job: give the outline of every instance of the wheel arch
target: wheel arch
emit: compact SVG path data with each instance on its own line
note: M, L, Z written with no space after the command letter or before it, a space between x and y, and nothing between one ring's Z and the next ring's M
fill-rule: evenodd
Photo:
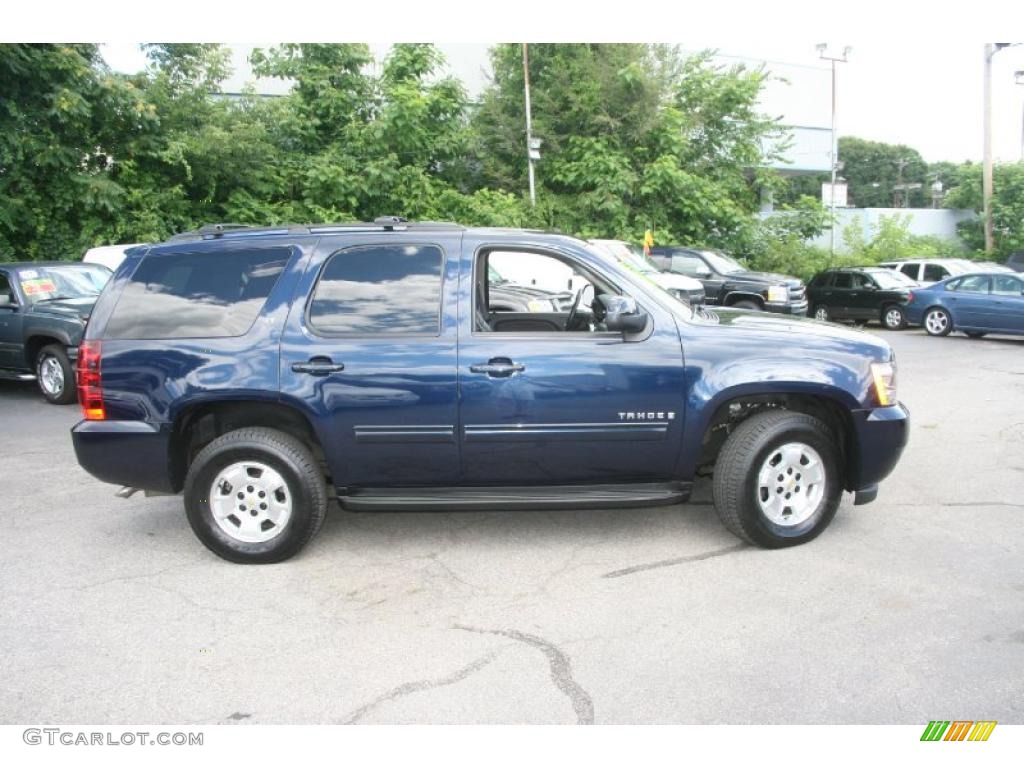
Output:
M733 291L726 294L722 301L722 306L731 306L740 301L750 300L759 305L763 309L765 305L764 297L757 293L739 290Z
M46 346L54 344L60 345L66 349L73 346L68 335L53 331L29 331L25 338L24 349L24 357L29 370L34 370L39 352Z

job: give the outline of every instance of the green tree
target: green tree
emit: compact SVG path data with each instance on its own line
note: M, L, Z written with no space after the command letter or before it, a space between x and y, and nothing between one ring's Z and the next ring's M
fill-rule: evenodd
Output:
M1011 253L1024 248L1024 162L995 165L993 183L994 190L992 205L996 252L997 258L1004 259ZM983 222L980 217L983 213L982 182L982 167L976 164L966 164L961 167L960 183L948 192L944 204L951 208L972 209L979 214L979 219L962 222L957 229L968 245L980 256L984 253L984 235Z

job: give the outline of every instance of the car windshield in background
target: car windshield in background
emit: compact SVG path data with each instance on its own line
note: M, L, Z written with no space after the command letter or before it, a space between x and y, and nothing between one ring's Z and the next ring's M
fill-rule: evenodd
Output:
M100 293L112 274L110 270L97 264L88 266L42 266L30 268L23 268L18 271L18 279L22 292L30 303L54 300L92 298Z
M723 274L728 274L745 271L747 269L734 259L720 252L714 251L701 251L702 254L716 272Z
M906 287L916 285L915 281L901 273L885 269L873 270L868 273L881 288L885 289Z

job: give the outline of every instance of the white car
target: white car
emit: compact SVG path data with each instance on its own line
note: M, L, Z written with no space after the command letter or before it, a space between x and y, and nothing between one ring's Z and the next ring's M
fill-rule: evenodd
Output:
M95 247L88 249L82 260L85 263L99 264L106 267L114 273L125 257L125 251L130 248L144 244L138 243Z
M881 262L879 266L894 270L903 274L923 286L927 286L952 276L980 271L985 265L965 259L951 258L902 260Z
M676 273L660 271L646 259L642 250L636 246L621 240L593 239L588 242L626 267L642 274L671 294L691 305L703 304L705 297L704 286L699 280Z

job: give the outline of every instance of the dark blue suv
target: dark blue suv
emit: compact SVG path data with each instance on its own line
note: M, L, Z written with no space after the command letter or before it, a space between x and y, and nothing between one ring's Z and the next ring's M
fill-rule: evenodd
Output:
M808 542L829 524L845 489L865 504L895 465L907 440L908 415L895 396L896 370L891 348L875 337L829 324L731 309L695 310L578 239L538 232L387 220L369 224L258 228L215 226L131 250L94 307L78 357L79 397L86 418L72 429L80 465L102 481L151 492L183 494L188 520L201 541L215 553L235 562L274 562L293 556L317 533L331 497L352 510L595 508L684 502L698 473L713 472L714 503L724 524L739 537L766 548ZM569 291L572 305L547 302L512 311L491 310L489 264L501 258L501 273L543 289Z

